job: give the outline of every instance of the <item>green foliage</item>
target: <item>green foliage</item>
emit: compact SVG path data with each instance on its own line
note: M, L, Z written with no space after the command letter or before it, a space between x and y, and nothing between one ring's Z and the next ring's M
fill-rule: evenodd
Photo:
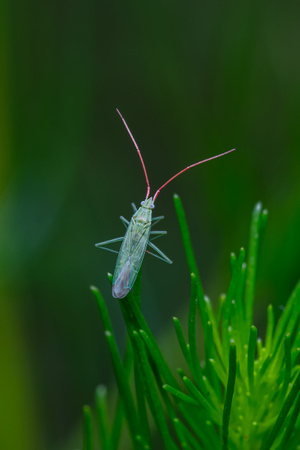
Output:
M134 288L120 303L129 336L124 362L120 356L105 303L98 289L92 287L99 309L112 361L120 398L117 404L112 428L109 424L106 389L101 385L96 392L96 427L100 433L99 439L102 449L113 450L118 448L123 416L126 420L133 448L138 450L152 448L151 437L154 433L153 428L160 434L163 448L170 449L289 449L295 449L300 440L300 369L298 357L300 349L300 283L296 286L275 328L273 307L268 307L265 341L257 337L258 330L253 324L253 308L258 260L267 221L267 213L259 202L254 208L250 231L249 254L246 263L244 248L238 256L231 254L232 277L226 295L221 295L215 312L209 298L204 295L182 204L178 196L173 196L183 240L187 261L191 274L191 290L187 340L185 339L179 319L173 318L178 342L189 369L188 374L178 368L178 375L173 374L165 360L159 347L141 312L140 305L140 275ZM86 406L84 412L85 434L85 450L94 450L91 411ZM198 311L200 316L204 333L205 358L199 362L196 328ZM134 388L130 377L132 367L134 374Z

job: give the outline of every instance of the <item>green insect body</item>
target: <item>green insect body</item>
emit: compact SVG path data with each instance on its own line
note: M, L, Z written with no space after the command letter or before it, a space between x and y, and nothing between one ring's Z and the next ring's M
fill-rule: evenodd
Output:
M117 260L113 278L112 294L114 298L124 298L132 288L134 284L144 258L148 245L159 254L158 255L148 252L160 259L170 264L173 262L157 248L151 241L152 240L166 234L166 231L151 231L151 227L164 217L162 216L152 219L153 200L151 196L143 202L137 211L134 205L134 213L129 223L122 216L121 219L127 229L124 237L97 244L95 245L99 248L110 250L104 246L112 242L122 241Z
M149 197L150 193L150 186L147 173L141 153L133 136L127 124L119 111L117 110L135 146L142 164L147 186L146 198L141 204L139 209L133 204L134 213L129 223L124 217L120 218L127 229L124 237L116 238L96 244L96 247L113 252L118 254L116 265L113 278L112 294L114 298L124 298L132 288L141 267L146 252L162 260L167 263L172 264L172 262L160 249L153 244L152 240L166 234L166 231L152 231L151 227L164 218L163 215L152 219L152 212L156 198L162 189L171 181L181 174L193 167L229 153L236 149L233 149L226 152L195 163L187 167L176 174L161 186L156 192L153 197ZM106 245L112 244L117 242L122 242L119 252L106 247ZM156 253L153 253L146 249L149 245Z

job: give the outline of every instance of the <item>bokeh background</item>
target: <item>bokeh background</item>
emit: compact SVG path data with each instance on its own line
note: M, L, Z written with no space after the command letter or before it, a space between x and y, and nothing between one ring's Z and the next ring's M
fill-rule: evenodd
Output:
M142 150L153 190L186 165L236 147L235 153L192 170L168 186L158 197L155 213L167 216L160 228L168 230L168 235L159 241L159 246L175 263L170 267L148 256L143 266L142 295L143 311L158 339L174 339L171 315L183 317L188 305L189 279L171 196L177 191L184 203L205 291L214 299L227 288L230 275L229 254L248 244L249 221L254 204L259 200L270 210L270 216L258 278L255 321L262 336L267 303L273 302L278 316L299 276L300 184L300 113L299 4L278 2L156 1L68 1L4 0L0 5L0 153L0 261L1 267L0 340L1 360L0 383L0 448L8 450L63 449L79 448L82 404L92 403L95 387L101 382L114 389L113 375L96 306L89 289L90 284L97 285L105 296L121 348L124 340L124 329L117 302L112 297L105 273L114 269L115 255L95 249L94 243L122 235L125 229L117 217L131 217L131 202L139 203L145 197L145 182L138 157L115 108L121 110Z

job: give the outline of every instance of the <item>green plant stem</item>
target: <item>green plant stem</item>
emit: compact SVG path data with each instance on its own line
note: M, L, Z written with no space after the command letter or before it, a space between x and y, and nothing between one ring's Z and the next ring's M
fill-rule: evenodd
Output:
M254 380L254 365L255 355L257 336L257 329L255 326L251 326L250 331L249 343L248 348L248 374L249 388L250 394L253 394Z
M218 425L221 425L221 416L210 404L196 387L188 377L184 376L183 380L188 389L201 406L206 410L207 416L209 418L213 421Z
M141 365L141 360L137 352L135 352L134 355L135 382L136 398L138 414L140 426L140 432L144 439L146 443L150 444L151 440L150 435L150 431L148 419L145 399L144 390L145 387L143 381L144 380L143 369Z
M300 387L300 373L299 373L283 405L276 421L268 437L262 447L262 450L269 450L278 434L288 413L296 398L299 393Z
M294 309L294 305L298 305L298 309L300 306L300 281L299 281L293 291L291 295L277 324L274 335L272 349L272 353L275 354L278 350L279 347L282 342L284 334L286 333L286 329Z
M197 299L197 292L198 294L196 277L192 272L191 277L191 293L188 326L189 345L191 357L192 362L193 374L200 390L202 394L206 397L208 396L208 392L204 383L203 378L203 374L201 369L198 355L197 351L196 336L196 325Z
M291 415L290 420L287 426L282 440L280 444L281 445L281 449L286 449L288 444L290 443L289 441L292 434L295 428L295 425L299 415L300 411L300 394L299 392L296 402L295 406ZM295 433L295 435L298 434L298 439L296 435L295 437L297 438L299 444L300 439L299 438L300 434L299 427L298 429ZM288 448L292 449L297 447L296 446L291 446Z
M223 348L224 362L227 366L229 359L229 344L230 340L229 335L229 330L230 320L232 305L232 300L234 299L235 295L245 258L245 250L241 247L239 257L235 265L231 281L228 290L226 297L223 314L222 333L222 340ZM244 327L243 322L239 325L239 330L241 330L240 336L244 336Z
M193 250L189 231L182 203L180 198L176 193L173 197L176 212L181 232L184 248L189 269L189 273L194 273L196 277L198 293L198 297L201 319L203 328L205 333L206 328L206 324L209 319L208 319L206 311L204 297L204 293L201 281L199 274L195 257Z
M99 434L99 439L101 444L101 448L108 450L111 450L109 435L109 427L107 409L107 390L105 386L101 385L96 389L96 407L98 420Z
M285 337L284 341L285 357L285 368L284 381L282 389L282 397L284 398L285 395L288 389L289 384L291 379L291 335L289 332Z
M208 313L209 322L211 323L212 327L213 335L213 339L210 339L210 344L211 342L210 348L212 349L212 357L216 359L218 358L223 366L224 366L223 357L223 349L218 329L219 324L215 316L211 302L208 296L205 296L204 300L205 300L207 315ZM209 339L206 334L205 337L207 341ZM214 347L217 351L213 351Z
M136 441L136 437L138 434L138 419L133 399L127 379L126 372L121 360L114 336L112 332L112 328L107 309L100 291L94 287L91 287L92 291L97 301L105 332L105 335L109 348L115 375L117 382L120 394L124 401L124 408L134 448L140 448Z
M267 327L266 332L265 347L268 354L271 352L272 341L273 337L274 329L274 315L273 306L271 305L269 305L267 311Z
M118 450L120 437L124 414L124 409L123 404L120 397L117 402L115 414L110 438L110 445L112 450ZM127 339L126 349L125 354L124 361L124 365L127 377L127 381L129 381L134 356L133 355L133 348L129 339Z
M173 421L173 425L177 435L180 444L180 448L183 449L192 450L187 440L186 434L185 432L185 428L181 422L178 418L174 418Z
M192 363L189 346L187 344L184 337L179 319L175 317L173 317L174 327L175 325L175 330L177 338L179 344L184 357L189 367L192 367Z
M146 395L148 403L150 408L157 427L160 432L166 449L175 449L177 448L171 438L161 404L159 400L158 394L156 390L153 378L151 375L151 368L148 360L143 341L139 336L138 332L134 331L133 334L138 353L140 360L141 373L142 377L142 382L144 386L144 391Z
M179 390L174 388L171 386L167 385L163 385L163 388L171 394L184 402L197 406L198 404L198 402L193 398L184 393Z
M84 450L93 450L94 445L93 442L93 435L92 418L92 414L91 409L89 406L85 405L83 409L84 421Z
M228 450L229 425L230 417L232 402L234 391L236 376L236 347L233 341L230 343L229 364L229 368L228 381L226 390L224 408L223 412L222 433L223 450Z
M213 326L210 320L207 325L207 335L205 339L205 372L207 375L207 380L211 380L211 384L213 388L218 404L222 403L221 402L221 393L220 382L215 370L211 365L210 360L218 358L218 356L214 346L214 339Z
M251 224L250 231L250 237L248 255L247 270L247 274L245 290L245 299L246 317L246 321L248 328L251 326L253 319L253 312L254 296L256 280L257 268L257 264L259 245L259 240L260 222L262 210L262 205L259 201L255 206L253 211Z
M133 330L137 331L144 332L143 338L156 364L163 376L164 382L171 385L177 386L177 383L163 356L155 339L144 317L141 312L139 302L135 301L135 298L132 298L129 293L127 297L119 301L125 321L128 328L129 335Z

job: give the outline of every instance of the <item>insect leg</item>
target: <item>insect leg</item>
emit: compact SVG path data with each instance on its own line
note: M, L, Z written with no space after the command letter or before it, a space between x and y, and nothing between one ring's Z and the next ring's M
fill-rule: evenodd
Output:
M151 224L152 226L158 223L159 221L164 219L164 216L160 216L153 218Z
M131 205L135 214L136 210L137 212L137 208L135 204L136 203L131 203Z
M104 247L105 245L114 243L123 241L124 237L121 237L113 239L106 241L105 241L95 244L96 247L102 249L115 253L119 253L118 251L114 250Z
M148 241L148 245L160 255L161 259L163 259L166 263L171 264L172 264L172 262L159 248L152 243L153 242Z
M158 238L162 236L167 234L167 231L152 231L151 230L150 235L154 235L154 237L150 237L152 238L149 240L153 241L153 240Z
M163 258L147 250L146 249L146 253L151 255L165 262L167 261Z
M122 216L120 216L120 218L122 222L125 226L126 230L129 224L129 221Z

